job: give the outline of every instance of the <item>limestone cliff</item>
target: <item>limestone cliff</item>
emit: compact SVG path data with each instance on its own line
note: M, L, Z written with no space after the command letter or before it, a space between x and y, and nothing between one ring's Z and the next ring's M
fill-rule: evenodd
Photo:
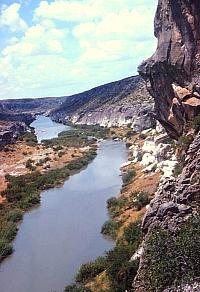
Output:
M135 131L140 131L155 126L155 120L152 113L153 111L153 100L147 91L143 80L138 76L133 76L125 79L102 85L85 92L66 97L66 100L50 114L53 119L65 122L70 121L75 124L86 124L90 125L99 124L102 126L120 126L131 125Z
M134 291L200 291L199 271L200 257L197 247L200 241L200 231L199 227L200 221L199 211L200 195L200 144L199 121L196 117L200 111L200 31L200 2L196 0L159 0L155 20L155 35L158 40L157 50L153 56L142 64L139 68L140 73L146 81L148 90L154 98L157 118L172 138L179 140L178 147L182 144L182 151L179 155L184 167L178 177L171 177L161 182L155 197L150 204L143 222L144 239L143 244L143 252L140 259L140 264L137 276L134 282Z

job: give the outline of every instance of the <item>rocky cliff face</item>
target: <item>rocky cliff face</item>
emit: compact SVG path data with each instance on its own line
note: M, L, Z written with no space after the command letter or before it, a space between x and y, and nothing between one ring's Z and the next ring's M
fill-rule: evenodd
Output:
M193 139L190 143L187 139L188 146L184 145L184 151L181 155L184 162L183 169L177 178L172 176L161 182L154 200L150 204L143 222L144 239L143 244L143 251L137 276L134 282L134 291L200 291L199 277L200 273L199 269L200 257L195 247L200 242L199 223L200 169L200 139L199 126L192 130L190 121L193 121L200 111L200 71L200 2L193 0L159 0L155 20L155 34L158 39L158 46L154 55L139 67L139 71L147 83L148 89L154 98L156 114L158 119L172 138L177 139L183 134L188 136L188 128Z
M20 135L24 134L28 129L28 128L25 123L21 122L7 121L0 121L0 151L5 145L14 143Z
M155 100L155 107L158 119L167 130L170 136L177 139L183 133L186 122L192 119L200 110L200 79L199 75L200 71L200 2L197 0L189 0L185 1L181 0L159 0L155 20L155 35L158 40L157 50L153 56L142 64L139 68L139 72L147 82L148 89Z
M63 122L70 121L76 124L89 124L87 125L99 124L102 126L118 126L131 125L135 131L139 131L155 126L155 120L152 113L153 111L153 101L146 89L145 84L140 76L134 76L122 80L103 85L88 91L82 93L67 97L65 102L51 113L52 118Z

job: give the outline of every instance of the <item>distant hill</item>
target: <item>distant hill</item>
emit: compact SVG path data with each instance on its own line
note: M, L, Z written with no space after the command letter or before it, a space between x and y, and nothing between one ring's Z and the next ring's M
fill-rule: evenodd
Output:
M23 99L10 99L0 101L0 120L7 120L22 121L28 124L34 119L35 115L40 114L48 115L54 120L66 123L71 122L77 124L99 124L103 126L122 126L130 124L137 131L147 128L155 123L151 113L153 110L153 101L146 89L145 83L140 76L134 76L103 85L84 92L70 96Z

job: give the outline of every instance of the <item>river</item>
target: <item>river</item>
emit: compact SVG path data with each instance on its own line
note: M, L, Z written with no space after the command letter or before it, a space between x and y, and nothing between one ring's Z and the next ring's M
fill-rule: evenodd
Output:
M38 116L35 121L30 125L35 128L35 130L39 144L42 141L40 140L50 139L56 137L57 137L60 132L65 131L72 129L70 126L65 125L57 123L53 121L48 117L42 116Z
M0 291L3 292L59 292L63 291L65 286L73 281L75 275L80 265L94 259L113 247L114 243L104 238L100 232L102 224L108 219L106 204L107 199L118 194L122 184L119 168L121 164L127 160L127 151L125 145L121 142L105 141L100 144L97 157L83 170L69 178L62 187L51 189L42 193L40 206L26 213L22 222L19 227L19 231L14 243L14 253L1 264L0 269Z

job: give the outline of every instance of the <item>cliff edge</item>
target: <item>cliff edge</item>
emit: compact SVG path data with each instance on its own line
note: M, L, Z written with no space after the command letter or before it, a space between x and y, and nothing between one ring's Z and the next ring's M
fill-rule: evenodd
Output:
M159 41L155 54L140 65L139 72L146 82L148 90L155 100L155 109L157 118L171 137L178 141L175 145L180 161L180 168L178 174L161 181L155 197L150 203L143 221L144 239L142 245L142 253L138 272L133 285L135 291L200 291L200 253L198 247L200 243L200 215L199 211L200 197L200 97L200 2L196 0L159 0L155 20L155 35Z
M200 110L200 21L200 2L197 0L175 0L159 0L154 23L155 29L155 35L158 40L157 50L153 56L141 64L138 70L140 74L146 81L148 90L155 99L155 107L157 118L166 129L170 136L176 139L182 135L187 121L192 119L197 115Z

